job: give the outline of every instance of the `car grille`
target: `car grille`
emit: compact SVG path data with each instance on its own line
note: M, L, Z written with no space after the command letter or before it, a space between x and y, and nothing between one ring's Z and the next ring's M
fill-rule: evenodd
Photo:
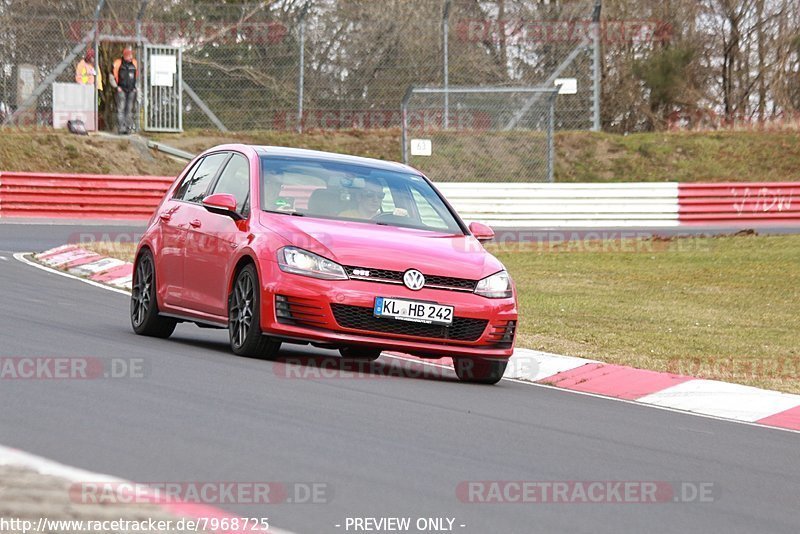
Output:
M403 279L404 271L398 271L352 266L345 266L346 273L351 279L372 281L382 283L403 284ZM424 287L429 288L442 289L471 292L475 289L477 282L473 280L446 276L429 275L423 273L425 277L425 283ZM369 271L369 276L364 276L356 273L353 271Z
M334 316L338 324L342 327L375 332L421 337L465 341L474 341L480 338L486 327L488 321L481 319L455 317L451 326L435 325L374 317L372 308L333 303L331 305Z

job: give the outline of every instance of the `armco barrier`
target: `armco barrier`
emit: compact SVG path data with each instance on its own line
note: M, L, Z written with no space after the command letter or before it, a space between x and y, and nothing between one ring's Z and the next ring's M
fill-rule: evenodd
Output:
M493 183L442 183L436 184L465 220L482 222L497 227L539 228L550 227L665 227L706 223L734 224L741 226L753 223L800 223L800 183L724 183L682 184L666 183L547 184ZM103 219L148 219L174 177L84 175L2 172L0 176L0 217L80 218Z
M800 223L800 181L786 183L728 183L680 184L678 189L679 205L679 220L681 224L691 224L763 222Z
M83 175L13 172L1 172L0 177L0 217L120 219L142 220L150 217L164 194L173 181L174 177Z
M439 188L465 220L478 221L497 227L664 227L678 225L678 183L672 183L536 184L478 183L438 183Z

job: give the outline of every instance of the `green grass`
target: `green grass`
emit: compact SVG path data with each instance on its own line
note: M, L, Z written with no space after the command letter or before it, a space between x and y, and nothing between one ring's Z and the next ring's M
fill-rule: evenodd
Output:
M740 236L734 237L592 242L572 241L559 247L534 244L525 249L496 245L489 247L503 261L517 284L521 314L518 346L649 369L672 372L800 393L800 236ZM134 245L91 244L92 249L131 261Z
M619 242L585 244L577 240L552 251L549 246L533 244L528 250L497 250L498 257L504 262L515 281L520 295L521 319L518 344L525 347L661 371L667 371L800 393L800 236L741 236L731 237L628 241L620 251Z

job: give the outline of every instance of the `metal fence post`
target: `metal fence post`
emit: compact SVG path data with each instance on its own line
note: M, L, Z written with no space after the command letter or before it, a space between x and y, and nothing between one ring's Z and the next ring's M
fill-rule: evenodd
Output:
M444 129L449 129L449 68L448 61L449 49L448 44L449 22L449 13L451 0L445 0L442 24L443 40L443 73L444 97L444 108L443 125Z
M183 47L179 46L177 50L177 73L176 82L178 86L177 96L178 100L178 111L177 115L178 121L178 130L182 132L183 130L183 92L182 81L183 77L182 70L182 53Z
M298 93L297 116L297 132L302 134L303 101L304 97L303 93L304 87L304 56L305 22L301 21L299 32L300 32L300 43L299 66L298 88L297 89Z
M298 95L297 114L297 132L302 134L303 126L303 111L304 89L304 60L305 38L306 17L310 4L310 0L305 3L300 15L299 38L299 70L297 91Z
M602 4L602 0L596 0L593 13L593 57L592 66L593 88L593 118L592 131L600 131L601 127L600 112L601 84L601 70L600 65L601 59L600 48L601 44L600 39L600 15Z
M98 80L102 80L102 71L99 67L100 63L98 34L99 30L99 16L104 0L100 0L94 13L93 28L93 41L94 59L92 67L96 68L94 85L93 90L93 110L94 118L93 131L99 131L99 109L98 100L99 96L98 85Z
M143 115L146 115L147 105L146 101L142 97L147 95L141 89L142 85L146 83L146 76L142 76L141 71L137 77L137 85L140 89L136 95L136 102L134 103L136 130L139 133L143 128L143 119ZM138 54L142 49L144 42L142 31L142 22L149 0L142 0L139 10L137 14L135 23L136 37L136 49ZM148 67L145 63L145 69Z
M401 132L402 154L402 160L404 164L408 165L408 141L407 137L408 123L407 111L409 102L414 90L414 86L409 86L402 101L401 108L401 115L402 127Z
M554 93L549 97L548 124L548 183L554 183L554 161L555 157L554 150L554 134L555 102L558 93Z

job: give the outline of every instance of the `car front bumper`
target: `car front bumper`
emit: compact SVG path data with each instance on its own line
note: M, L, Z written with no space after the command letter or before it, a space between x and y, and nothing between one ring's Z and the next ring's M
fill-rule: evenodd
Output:
M272 263L272 276L264 276L261 297L261 327L265 334L293 341L335 346L362 345L414 354L425 357L436 358L448 356L508 359L513 352L518 314L515 298L489 299L470 292L424 288L418 291L411 291L402 285L356 280L323 280L282 272ZM432 302L454 306L454 321L449 328L371 316L375 298L380 296Z

